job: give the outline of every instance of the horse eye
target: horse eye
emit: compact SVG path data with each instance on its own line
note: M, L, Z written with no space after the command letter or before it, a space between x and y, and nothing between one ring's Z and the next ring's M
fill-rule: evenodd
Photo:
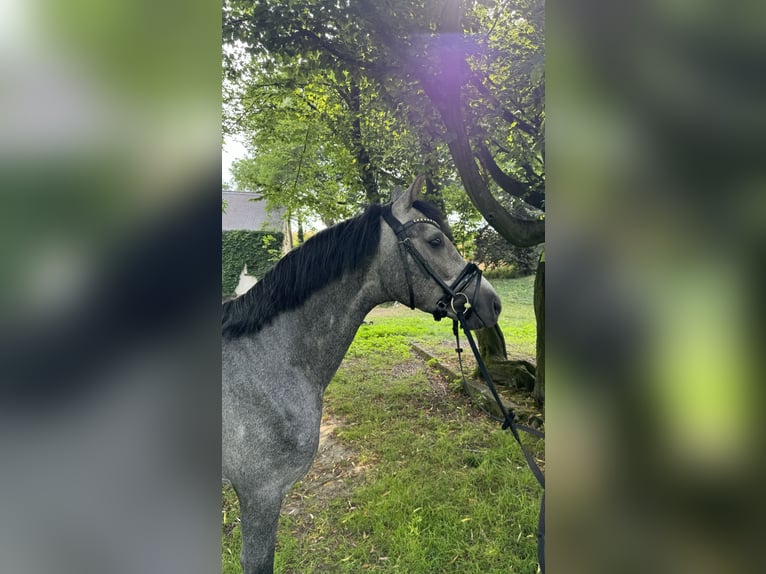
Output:
M442 245L442 241L440 237L436 237L430 240L429 239L429 244L434 247L438 247Z

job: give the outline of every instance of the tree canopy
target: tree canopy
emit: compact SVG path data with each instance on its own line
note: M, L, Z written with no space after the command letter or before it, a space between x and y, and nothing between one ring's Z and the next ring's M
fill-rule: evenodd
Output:
M349 215L359 204L386 200L380 194L394 184L408 184L417 172L427 174L428 192L438 201L449 201L448 210L471 210L453 191L458 178L474 206L501 235L515 245L533 245L544 241L544 53L543 2L539 0L445 0L357 0L353 2L333 0L224 0L224 38L225 130L245 132L250 142L251 158L238 162L234 169L235 181L263 193L272 203L332 220Z

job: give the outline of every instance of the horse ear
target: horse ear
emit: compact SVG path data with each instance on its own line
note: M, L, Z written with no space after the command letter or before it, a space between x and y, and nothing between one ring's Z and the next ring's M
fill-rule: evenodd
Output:
M406 208L410 208L414 202L418 199L420 191L422 187L425 180L425 175L419 175L408 189L403 195L397 198L397 201L400 201L405 204Z
M402 196L403 192L402 187L398 185L393 188L391 199L392 203L396 201Z

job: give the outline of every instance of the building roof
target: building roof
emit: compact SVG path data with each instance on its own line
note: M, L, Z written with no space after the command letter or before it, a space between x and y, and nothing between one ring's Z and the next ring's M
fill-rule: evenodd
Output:
M268 212L266 208L266 201L259 195L253 192L235 191L222 191L223 199L226 203L226 207L222 215L222 230L259 230L281 231L284 213L284 209L279 209Z

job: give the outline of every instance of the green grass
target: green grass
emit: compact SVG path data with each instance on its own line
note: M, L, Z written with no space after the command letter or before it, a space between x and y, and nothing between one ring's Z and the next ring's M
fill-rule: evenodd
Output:
M431 346L451 338L450 322L435 322L428 316L403 307L373 316L373 324L361 327L346 359L325 393L325 409L343 423L334 431L338 441L354 451L358 464L365 464L365 473L348 479L342 495L328 499L318 496L305 499L300 514L281 517L275 571L304 574L318 572L352 573L370 571L413 574L448 572L475 573L534 573L537 567L535 531L541 492L511 435L478 413L465 397L429 378L425 364L409 355L408 344L412 339ZM494 281L504 303L502 330L525 333L532 324L531 353L534 349L534 314L531 308L532 278ZM236 500L232 490L224 490L223 572L239 572L239 533ZM543 442L529 441L533 451L542 454Z
M500 326L505 336L507 345L516 344L526 352L534 356L535 351L536 337L535 319L533 301L534 276L529 276L524 278L503 280L499 279L491 281L501 299L503 306L499 321ZM518 335L518 339L514 339L514 335Z

